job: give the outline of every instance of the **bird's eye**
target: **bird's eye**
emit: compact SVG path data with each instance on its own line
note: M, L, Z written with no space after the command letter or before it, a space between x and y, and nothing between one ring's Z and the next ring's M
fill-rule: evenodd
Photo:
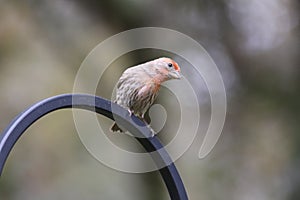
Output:
M173 64L172 63L168 63L169 68L170 67L173 67Z

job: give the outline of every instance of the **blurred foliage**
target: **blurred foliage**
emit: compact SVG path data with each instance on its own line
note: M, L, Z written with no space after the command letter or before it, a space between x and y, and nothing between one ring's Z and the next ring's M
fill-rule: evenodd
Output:
M300 198L300 175L298 171L300 164L300 67L300 53L299 2L295 0L260 0L244 1L240 0L196 1L166 1L108 0L103 1L87 0L43 1L26 0L22 1L0 1L0 12L0 130L4 129L13 117L30 105L44 98L63 93L72 92L75 75L83 59L97 44L112 35L128 29L145 26L154 26L170 28L180 31L192 37L204 46L216 63L223 76L228 97L228 113L222 136L211 154L203 160L198 160L197 155L203 136L198 136L192 146L176 163L186 186L190 199L236 199L240 200L255 199L288 199L292 200ZM60 111L43 118L31 127L16 145L9 158L0 181L0 198L9 200L62 199L168 199L168 195L158 172L143 174L129 174L117 172L102 165L92 158L84 148L77 136L70 111ZM145 50L131 53L117 60L107 72L101 83L97 94L109 99L116 80L125 68L157 56L162 52L153 50ZM209 120L208 104L203 102L203 125ZM162 91L160 102L169 95ZM165 143L171 138L159 135ZM111 121L105 119L102 123L109 125Z

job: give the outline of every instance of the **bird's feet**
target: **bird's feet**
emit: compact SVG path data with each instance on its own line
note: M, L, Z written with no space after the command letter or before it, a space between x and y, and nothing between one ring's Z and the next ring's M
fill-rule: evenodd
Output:
M153 130L149 124L147 124L147 127L150 129L151 133L150 138L151 136L151 138L155 136L156 132Z
M132 116L132 112L129 108L128 110L130 118Z
M151 132L151 133L150 137L154 137L156 133L151 127L150 125L143 116L144 116L144 115L141 117L140 118L147 126L147 128L149 128Z

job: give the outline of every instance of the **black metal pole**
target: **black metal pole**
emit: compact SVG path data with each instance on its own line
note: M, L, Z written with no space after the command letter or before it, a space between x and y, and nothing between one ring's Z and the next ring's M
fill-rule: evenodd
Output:
M120 124L135 135L137 139L145 149L146 151L150 153L155 163L158 167L163 166L167 166L160 169L159 171L167 187L170 196L172 200L188 200L187 194L179 174L167 151L166 151L157 137L149 137L151 133L150 129L140 120L134 116L129 116L127 111L119 106L104 99L96 96L83 94L64 94L58 96L52 97L39 102L30 107L18 115L9 125L0 136L0 175L2 174L3 168L9 154L14 145L28 127L40 118L53 111L66 108L75 108L93 111L105 116L113 120L116 116Z

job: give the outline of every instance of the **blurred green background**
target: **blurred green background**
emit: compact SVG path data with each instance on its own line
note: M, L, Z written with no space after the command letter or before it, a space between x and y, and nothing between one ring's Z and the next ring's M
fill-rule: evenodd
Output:
M192 146L176 163L186 187L190 199L215 200L223 199L244 200L256 199L291 200L300 199L300 69L300 57L299 0L262 0L174 1L168 0L162 1L112 0L102 1L56 0L50 1L40 0L8 1L2 0L0 6L0 130L4 129L15 116L30 105L42 99L59 94L72 92L74 79L82 61L97 44L110 36L131 28L150 26L171 28L189 35L202 44L212 57L221 71L225 83L228 100L228 111L224 129L219 141L206 159L198 160L197 155L203 136L197 137ZM96 161L86 150L81 143L75 129L71 111L66 110L53 113L41 119L26 131L11 153L0 181L0 200L71 199L169 199L166 189L157 172L142 174L126 174L108 168ZM159 53L148 51L139 51L116 62L116 67L100 83L106 86L99 88L98 95L109 98L115 82L126 67L151 58ZM204 110L209 107L209 102L203 101L200 106ZM204 119L209 118L209 112L204 112ZM167 96L167 92L162 92L161 97ZM207 99L207 94L201 98Z

